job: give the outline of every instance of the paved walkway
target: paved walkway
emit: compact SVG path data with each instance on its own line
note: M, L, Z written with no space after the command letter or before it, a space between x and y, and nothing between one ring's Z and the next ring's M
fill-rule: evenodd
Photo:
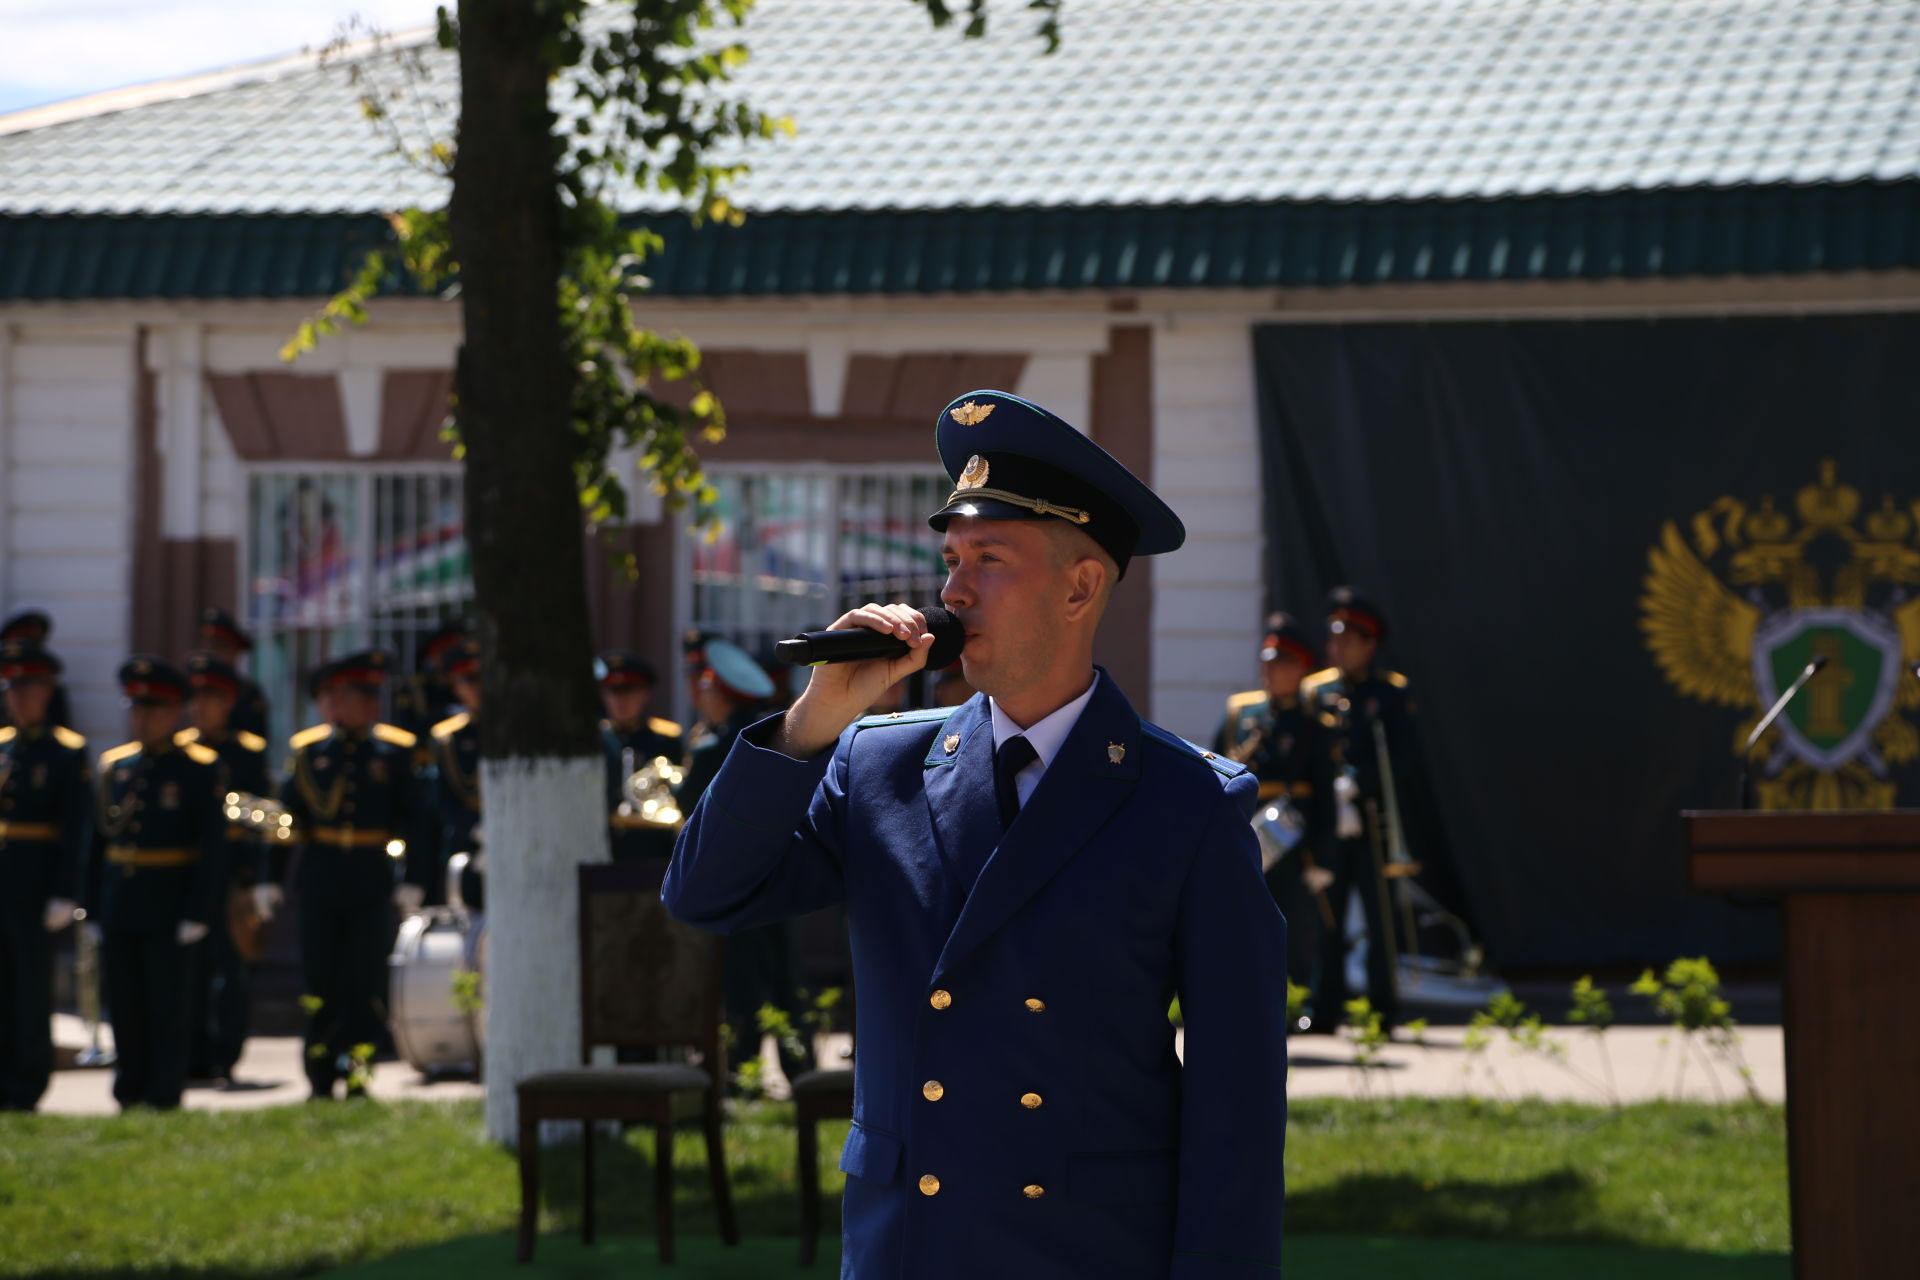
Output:
M1364 1070L1355 1066L1353 1046L1344 1037L1298 1036L1291 1043L1290 1095L1295 1098L1362 1095L1525 1097L1584 1102L1639 1101L1677 1096L1704 1101L1737 1100L1746 1093L1732 1063L1710 1058L1699 1046L1683 1054L1679 1035L1664 1027L1626 1026L1609 1031L1603 1042L1582 1028L1553 1028L1548 1038L1565 1051L1557 1056L1517 1050L1502 1033L1481 1053L1464 1049L1464 1027L1431 1028L1423 1046L1400 1040L1380 1051L1378 1065ZM257 1036L251 1040L230 1086L189 1088L183 1104L191 1109L228 1110L301 1102L307 1097L298 1038ZM481 1097L484 1087L470 1079L425 1079L403 1062L376 1063L370 1090L376 1098L452 1100ZM115 1112L109 1070L58 1070L41 1109L49 1113L98 1114ZM1783 1039L1779 1026L1742 1027L1740 1048L1759 1096L1778 1103L1785 1097ZM85 1042L78 1019L62 1016L56 1020L56 1041L74 1049ZM831 1037L822 1047L822 1064L838 1064L845 1037ZM765 1055L768 1078L778 1081L770 1041Z

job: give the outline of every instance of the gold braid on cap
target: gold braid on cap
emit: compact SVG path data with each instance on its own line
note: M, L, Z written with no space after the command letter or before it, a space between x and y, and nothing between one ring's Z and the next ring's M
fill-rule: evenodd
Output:
M1041 499L1030 498L999 489L980 487L955 489L949 496L947 506L962 500L987 499L999 501L1025 508L1044 516L1058 516L1081 526L1089 523L1092 517L1087 511L1057 505Z

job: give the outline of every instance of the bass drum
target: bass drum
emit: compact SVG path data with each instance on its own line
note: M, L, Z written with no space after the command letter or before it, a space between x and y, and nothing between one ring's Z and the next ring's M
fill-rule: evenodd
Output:
M395 1046L403 1060L423 1074L472 1073L479 1069L480 1045L474 1027L475 1019L463 1010L463 1001L456 993L456 982L467 969L468 923L464 914L436 906L405 920L400 928L391 964L392 1029Z

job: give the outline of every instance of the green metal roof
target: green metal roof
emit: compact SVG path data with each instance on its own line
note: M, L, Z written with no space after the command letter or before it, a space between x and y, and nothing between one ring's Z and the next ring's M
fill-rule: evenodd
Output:
M743 228L690 228L663 207L647 215L673 228L671 252L654 267L661 292L680 296L1219 286L1782 273L1915 266L1914 185L1920 183L1920 2L1898 0L1069 0L1060 53L1044 57L1022 6L1001 4L987 40L964 41L900 0L760 0L745 36L754 53L739 86L758 107L795 118L798 138L750 146L736 200L755 214ZM358 112L344 71L297 58L0 117L0 298L321 296L388 233L378 215L400 204L443 202L443 180L403 166ZM426 125L444 134L457 91L452 58L430 48Z
M1331 286L1424 282L1721 276L1920 268L1920 181L1843 187L1745 188L1482 200L1366 203L1286 202L1147 208L1009 209L757 214L738 228L653 219L667 239L667 250L648 266L657 294L682 297L1112 289ZM0 217L0 301L67 299L320 297L341 287L367 252L390 239L384 219L365 215Z

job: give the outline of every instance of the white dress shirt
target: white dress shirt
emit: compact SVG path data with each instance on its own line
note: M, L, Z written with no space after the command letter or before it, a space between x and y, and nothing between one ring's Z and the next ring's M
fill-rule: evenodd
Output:
M993 699L989 698L995 752L1011 737L1024 735L1035 750L1037 758L1014 776L1019 804L1024 806L1086 707L1101 677L1097 671L1083 693L1025 730L1015 723Z

